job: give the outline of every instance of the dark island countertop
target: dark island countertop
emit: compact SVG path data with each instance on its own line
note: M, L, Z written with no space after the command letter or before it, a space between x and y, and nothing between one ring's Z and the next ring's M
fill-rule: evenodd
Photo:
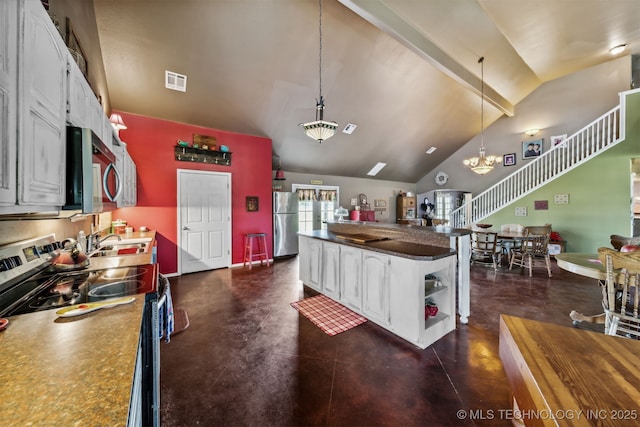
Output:
M378 240L363 242L362 243L339 237L334 233L324 230L315 230L310 232L298 232L299 235L328 241L378 252L410 259L430 261L450 256L456 255L456 251L445 247L401 241L392 239Z

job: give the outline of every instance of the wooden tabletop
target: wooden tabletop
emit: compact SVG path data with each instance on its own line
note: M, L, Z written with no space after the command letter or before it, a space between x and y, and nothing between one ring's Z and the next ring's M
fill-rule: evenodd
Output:
M599 260L597 253L560 253L555 256L558 266L563 269L583 276L600 280L606 280L606 269Z
M500 324L499 353L514 397L526 426L635 426L640 424L640 341L607 335L566 326L560 326L501 314Z

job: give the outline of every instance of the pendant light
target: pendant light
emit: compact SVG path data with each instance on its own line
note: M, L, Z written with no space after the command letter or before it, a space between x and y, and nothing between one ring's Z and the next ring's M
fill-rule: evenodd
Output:
M468 167L474 172L480 175L484 175L493 170L495 164L501 162L501 157L493 155L486 156L483 138L484 122L484 57L481 57L478 61L481 65L481 141L479 155L478 157L472 157L463 161L463 164Z
M316 101L316 110L315 121L304 123L302 125L305 130L305 134L320 143L334 135L338 125L338 123L333 121L326 121L323 119L324 101L322 94L322 0L319 0L319 97Z
M286 180L284 173L281 168L281 162L279 158L278 163L279 161L278 168L275 174L274 180L281 181Z

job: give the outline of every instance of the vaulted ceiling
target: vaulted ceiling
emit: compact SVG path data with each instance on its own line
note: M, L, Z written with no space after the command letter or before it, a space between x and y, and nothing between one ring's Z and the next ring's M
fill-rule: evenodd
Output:
M375 178L395 181L416 182L480 132L480 57L484 57L485 127L504 114L513 115L519 102L543 83L610 60L609 47L625 43L629 46L621 55L640 54L640 0L322 0L322 94L325 100L324 119L340 123L336 135L320 144L305 136L299 124L314 120L320 82L319 63L319 2L315 0L93 0L112 109L229 131L269 137L273 140L274 166L280 161L284 170L315 174L363 177L378 161L388 164ZM187 75L186 93L164 89L165 70ZM358 126L350 136L341 131L349 122ZM424 152L432 146L438 148L431 156Z

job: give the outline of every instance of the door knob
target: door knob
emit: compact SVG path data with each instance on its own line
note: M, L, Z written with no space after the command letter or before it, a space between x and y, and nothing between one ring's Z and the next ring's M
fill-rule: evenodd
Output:
M184 227L181 229L185 230L189 230L190 229L186 226L182 226Z

